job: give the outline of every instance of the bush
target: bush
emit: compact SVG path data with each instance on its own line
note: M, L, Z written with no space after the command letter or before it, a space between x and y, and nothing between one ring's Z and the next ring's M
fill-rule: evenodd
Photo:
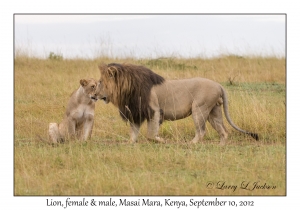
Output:
M52 52L50 52L48 58L48 59L53 60L63 60L63 56L61 55L56 54Z

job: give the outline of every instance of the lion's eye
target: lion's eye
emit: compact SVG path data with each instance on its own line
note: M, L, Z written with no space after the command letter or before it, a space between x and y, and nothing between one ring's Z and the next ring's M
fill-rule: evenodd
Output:
M93 89L96 87L93 85L90 87Z

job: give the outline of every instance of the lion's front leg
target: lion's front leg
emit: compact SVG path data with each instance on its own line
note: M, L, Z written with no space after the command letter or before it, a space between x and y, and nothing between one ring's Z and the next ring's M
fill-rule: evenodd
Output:
M67 123L64 123L64 129L61 130L64 130L64 134L66 138L70 140L71 139L75 139L76 137L76 120L71 117L67 117L69 118L66 118L66 120L63 120Z
M154 112L153 118L147 121L147 137L149 140L153 140L160 143L165 143L165 140L162 138L158 136L159 127L160 123L160 118L161 114L160 110Z
M91 135L93 127L94 121L94 117L93 115L89 115L84 123L83 128L83 130L81 134L80 140L83 140L84 141L92 137L91 136Z
M131 130L130 131L130 143L132 143L132 144L137 142L137 138L139 133L140 127L140 125L132 123L130 125Z

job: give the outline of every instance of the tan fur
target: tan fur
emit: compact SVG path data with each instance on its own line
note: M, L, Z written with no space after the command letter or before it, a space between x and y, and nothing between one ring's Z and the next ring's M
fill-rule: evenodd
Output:
M258 140L257 134L242 130L235 125L229 117L227 96L222 86L216 82L203 78L190 78L192 79L172 80L167 80L155 85L152 85L148 100L149 109L152 113L149 119L147 119L148 125L147 138L160 142L165 142L162 138L158 137L158 133L160 121L167 120L178 120L192 115L195 125L196 131L192 143L196 143L200 140L202 140L205 133L205 122L208 120L212 126L220 135L220 144L225 144L228 134L223 122L221 106L223 104L225 116L231 126L232 126L239 131L249 135ZM147 81L132 80L134 81L128 81L135 84L134 88L131 84L122 85L124 84L123 80L128 78L119 77L117 81L104 75L109 73L108 69L101 70L100 84L96 94L99 99L104 99L107 103L111 100L108 99L113 96L117 100L126 100L121 97L123 88L125 90L142 87ZM131 124L131 142L136 142L140 126L138 123L133 121ZM134 100L138 103L137 97L128 95L127 101ZM140 111L137 109L134 109L130 112L134 114ZM117 88L122 92L114 92ZM136 70L137 66L132 65ZM139 73L135 70L133 70L137 74ZM129 67L126 71L130 71ZM126 77L126 73L122 75Z
M95 97L95 92L97 88L97 82L93 79L81 79L80 82L80 87L72 93L67 106L65 115L63 120L60 124L54 123L49 123L49 134L50 140L54 143L58 143L66 140L67 139L72 139L87 140L91 136L93 125L94 119L94 115L95 103L97 100Z

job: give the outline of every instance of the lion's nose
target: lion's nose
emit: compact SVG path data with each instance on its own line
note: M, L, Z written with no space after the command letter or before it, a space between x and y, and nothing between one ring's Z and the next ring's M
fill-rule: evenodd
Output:
M97 95L95 93L94 96L93 94L91 98L95 100L98 100Z

